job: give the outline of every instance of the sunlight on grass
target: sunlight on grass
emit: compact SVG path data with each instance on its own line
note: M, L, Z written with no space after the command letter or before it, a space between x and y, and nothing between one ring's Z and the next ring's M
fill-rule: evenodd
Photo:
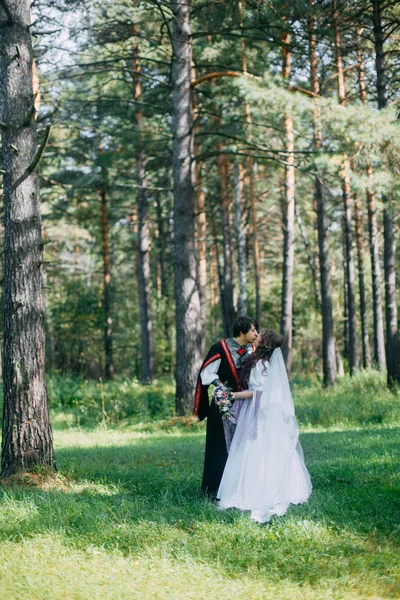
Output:
M0 551L3 563L2 599L172 598L272 598L276 599L369 598L399 598L400 564L398 428L376 425L365 428L308 429L302 433L302 442L315 489L308 504L291 508L285 517L274 519L268 526L260 526L238 511L219 512L213 503L201 498L199 491L204 445L204 428L174 419L155 423L147 433L139 423L120 430L101 427L93 430L71 429L54 430L59 474L54 485L4 485L1 492Z

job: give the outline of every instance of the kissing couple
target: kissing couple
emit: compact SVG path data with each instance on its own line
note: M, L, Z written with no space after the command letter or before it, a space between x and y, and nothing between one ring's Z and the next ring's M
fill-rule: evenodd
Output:
M233 323L233 338L224 339L212 346L201 368L196 388L194 411L200 421L207 417L206 441L203 476L201 490L207 496L216 499L220 509L236 508L250 512L253 520L262 523L268 522L273 515L284 515L290 505L307 502L312 488L310 477L304 461L291 391L281 348L283 341L282 336L268 329L258 333L258 324L249 316L240 316ZM211 403L207 395L210 385L214 386Z

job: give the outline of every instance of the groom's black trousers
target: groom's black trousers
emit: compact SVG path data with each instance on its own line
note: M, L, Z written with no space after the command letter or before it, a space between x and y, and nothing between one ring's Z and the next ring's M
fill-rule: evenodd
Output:
M228 456L222 420L218 407L214 402L211 401L207 418L207 428L206 441L203 476L201 489L203 493L211 497L216 497Z

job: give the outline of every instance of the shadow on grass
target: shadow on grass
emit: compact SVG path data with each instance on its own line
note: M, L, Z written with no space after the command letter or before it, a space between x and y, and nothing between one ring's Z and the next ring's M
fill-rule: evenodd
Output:
M59 472L77 483L64 491L19 488L2 488L0 527L0 539L17 540L43 533L53 532L63 536L66 543L83 549L95 545L128 553L145 552L178 558L186 556L214 565L218 564L236 574L250 571L265 572L271 578L313 582L330 574L334 577L363 572L384 573L390 566L386 553L372 562L368 559L382 543L399 552L400 469L398 451L399 430L371 428L359 431L304 433L301 439L314 487L313 495L307 505L291 508L286 516L260 527L237 511L219 512L212 503L202 498L199 493L204 443L203 436L188 434L177 436L153 435L149 438L131 440L133 444L59 449L57 455Z

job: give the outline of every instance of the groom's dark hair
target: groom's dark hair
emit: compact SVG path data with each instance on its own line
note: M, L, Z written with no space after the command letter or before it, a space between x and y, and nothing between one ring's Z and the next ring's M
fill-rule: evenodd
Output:
M233 324L233 337L239 337L241 333L246 334L251 328L253 324L258 331L258 325L256 321L252 318L247 316L241 316L236 318Z

